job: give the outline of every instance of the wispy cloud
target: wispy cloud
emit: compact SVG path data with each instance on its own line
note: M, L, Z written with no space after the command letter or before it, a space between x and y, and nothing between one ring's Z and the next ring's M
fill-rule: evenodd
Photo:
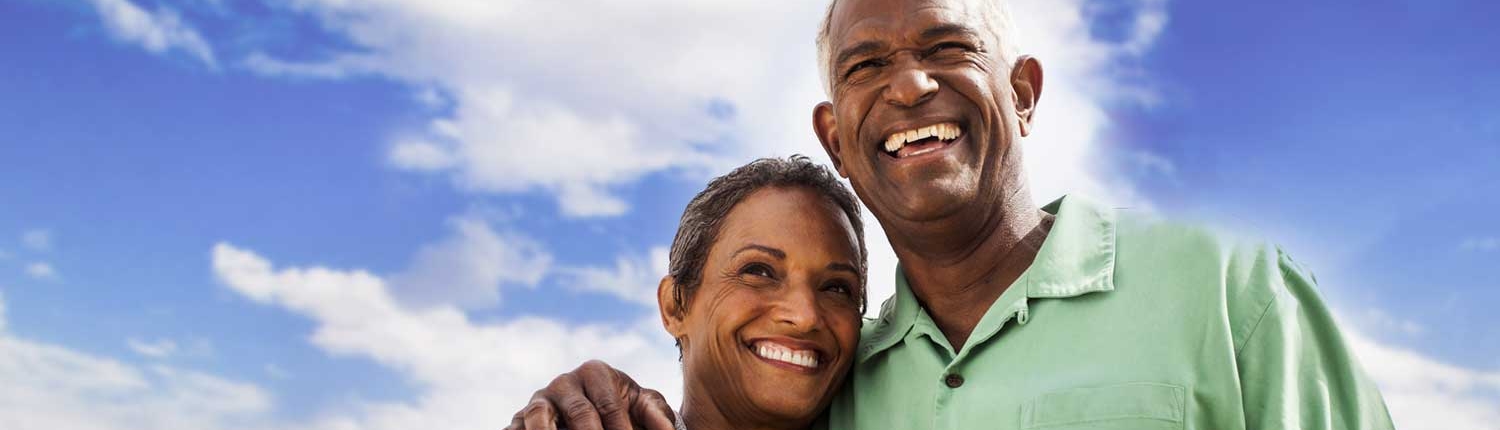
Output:
M25 272L31 278L39 280L55 280L59 279L59 275L55 269L50 263L44 262L33 262L26 265Z
M99 15L104 26L116 40L137 45L154 54L161 54L174 50L179 50L212 68L218 68L213 50L199 32L183 21L175 11L162 5L154 12L148 12L129 0L90 0Z
M130 349L138 354L148 357L155 358L166 358L177 352L177 344L173 341L169 339L162 339L152 342L132 338L127 340L127 345Z
M52 236L50 231L46 229L32 229L23 232L21 235L21 242L23 246L33 251L42 252L51 251L53 246Z
M1477 237L1464 240L1458 248L1464 251L1487 252L1500 250L1500 238L1492 237Z

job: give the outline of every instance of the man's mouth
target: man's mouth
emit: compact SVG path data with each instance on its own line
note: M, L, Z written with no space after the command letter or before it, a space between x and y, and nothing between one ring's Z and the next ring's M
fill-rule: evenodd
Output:
M948 143L960 137L963 132L958 123L946 122L893 132L888 135L884 142L883 147L885 153L896 158L905 158L924 154L939 150Z
M774 364L793 367L799 370L810 371L818 369L820 365L819 351L804 349L796 349L768 340L759 340L748 345L751 352L758 357Z

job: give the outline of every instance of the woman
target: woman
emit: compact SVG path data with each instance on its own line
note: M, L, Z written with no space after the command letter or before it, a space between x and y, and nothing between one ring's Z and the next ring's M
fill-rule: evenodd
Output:
M677 425L689 429L800 429L808 427L828 405L853 362L865 300L865 249L859 210L853 195L827 170L804 157L796 156L786 159L760 159L712 181L687 205L672 245L669 273L658 285L659 310L665 330L678 340L684 375L684 397ZM509 429L551 428L553 423L525 423L519 414Z

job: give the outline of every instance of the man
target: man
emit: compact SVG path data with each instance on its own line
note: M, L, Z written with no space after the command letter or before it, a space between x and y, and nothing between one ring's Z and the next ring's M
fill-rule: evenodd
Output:
M1029 134L1044 82L1039 61L1016 53L1003 0L838 0L831 6L818 43L830 100L814 108L814 129L834 164L884 228L900 261L896 295L884 304L879 320L866 322L850 381L828 411L829 428L918 428L1347 429L1392 428L1385 407L1373 384L1363 375L1314 288L1314 279L1275 246L1223 240L1203 230L1154 221L1130 212L1104 209L1077 197L1066 197L1038 211L1032 204L1022 167L1021 138ZM561 418L575 428L628 428L630 421L659 424L668 413L657 395L642 394L628 378L600 363L589 363L539 392L521 416Z

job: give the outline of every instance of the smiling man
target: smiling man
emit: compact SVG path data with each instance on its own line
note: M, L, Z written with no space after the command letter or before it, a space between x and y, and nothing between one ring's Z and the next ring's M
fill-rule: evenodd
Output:
M1022 165L1021 139L1029 134L1044 85L1041 62L1018 54L1003 0L838 0L830 9L817 43L830 100L814 108L813 127L834 165L881 224L900 260L895 296L886 301L878 319L865 323L849 381L827 411L827 426L840 429L1095 428L1168 429L1383 429L1392 427L1379 393L1360 369L1315 289L1314 278L1274 245L1226 239L1199 228L1159 221L1129 211L1108 209L1071 195L1040 209L1033 206ZM538 393L527 413L562 415L575 428L629 422L624 413L665 415L622 374L593 362Z

